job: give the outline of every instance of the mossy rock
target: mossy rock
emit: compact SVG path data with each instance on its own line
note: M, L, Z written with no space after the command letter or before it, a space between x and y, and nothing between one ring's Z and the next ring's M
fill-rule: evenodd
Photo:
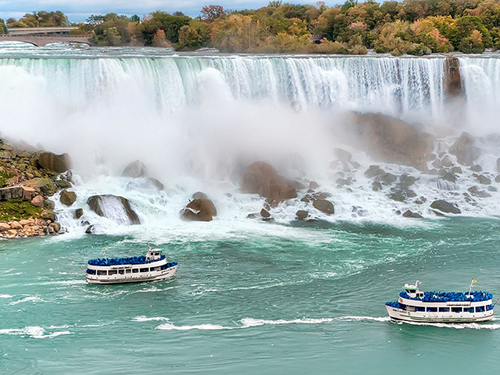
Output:
M20 199L13 199L15 200L4 201L0 202L0 221L21 220L28 219L32 217L40 217L42 213L42 208L34 206L31 203L23 201Z
M53 181L49 178L35 178L24 182L23 185L36 188L39 188L43 195L46 196L51 196L55 193L56 189L56 187Z

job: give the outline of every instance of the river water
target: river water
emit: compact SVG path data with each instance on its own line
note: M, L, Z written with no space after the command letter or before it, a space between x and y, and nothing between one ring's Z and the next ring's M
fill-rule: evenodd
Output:
M363 167L351 189L339 188L328 170L332 144L327 125L342 110L379 110L412 121L417 115L427 127L441 127L445 120L441 83L443 58L340 57L210 56L159 54L157 50L123 49L76 50L68 47L30 48L15 45L0 51L1 112L6 120L0 127L3 136L38 143L56 152L69 152L73 158L76 206L85 208L85 219L99 227L98 234L84 235L85 228L72 218L72 210L57 203L56 210L67 233L57 237L0 241L0 374L140 374L144 373L215 374L384 374L388 372L462 374L474 372L497 373L500 325L497 320L482 324L397 324L387 319L384 302L395 300L404 283L420 280L425 290L465 291L473 277L477 288L500 296L498 194L476 203L465 202L461 195L471 184L464 176L451 191L438 187L433 179L410 168L384 164L385 169L418 175L417 192L431 198L443 195L461 205L465 214L450 218L436 218L424 203L422 220L403 219L394 211L418 207L414 202L397 203L371 191L361 173L373 162L362 152L350 150ZM316 223L295 222L294 215L301 203L280 206L272 211L274 222L247 219L247 214L261 210L263 199L239 193L236 172L250 156L273 161L287 169L281 157L298 150L308 175L333 195L337 213L331 218L316 212ZM180 262L175 279L152 283L105 286L86 285L83 270L88 259L105 256L133 256L143 254L149 245L161 248L169 260ZM482 101L467 100L468 114L480 111L484 126L469 124L467 130L480 127L484 134L498 125L490 107L497 103L497 58L461 58L468 97L481 85L490 92ZM120 217L105 219L86 211L86 197L98 193L111 193L128 197L144 224L134 227L121 225ZM177 213L194 191L207 191L220 213L210 224L181 222ZM120 175L120 171L137 157L165 184L165 192L151 191ZM498 151L496 143L484 140L481 166L493 172Z

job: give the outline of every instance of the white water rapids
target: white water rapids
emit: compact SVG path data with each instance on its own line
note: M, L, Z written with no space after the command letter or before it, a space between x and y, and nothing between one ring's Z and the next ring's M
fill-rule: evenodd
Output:
M463 213L475 215L495 215L500 207L494 191L479 203L465 202L461 193L476 183L470 174L464 174L456 184L444 185L431 175L422 175L412 168L395 165L382 165L384 169L398 175L404 171L420 178L414 188L418 196L427 197L427 204L393 202L387 196L388 188L383 192L373 192L364 172L373 161L363 151L343 146L337 126L344 111L380 112L423 125L427 131L442 137L438 147L449 146L463 129L482 136L499 128L499 120L496 111L500 103L500 60L496 58L460 58L466 94L466 125L458 128L451 122L442 88L444 58L235 56L82 57L71 56L51 58L34 56L0 58L0 112L2 116L1 135L13 139L19 139L57 153L68 152L72 159L77 202L70 208L57 204L60 221L71 231L80 233L85 229L72 216L75 208L82 207L86 211L82 220L97 223L107 233L127 231L117 220L100 219L86 208L86 199L93 194L113 194L127 197L147 227L183 226L177 214L195 191L204 191L215 203L220 214L211 227L227 228L227 224L244 227L251 225L247 215L262 208L263 199L239 193L238 179L245 167L256 159L268 161L289 177L318 181L322 191L330 192L337 212L332 218L315 211L317 217L329 220L400 220L394 211L412 209L430 217L428 206L433 199L444 198L459 203ZM350 175L355 181L350 187L339 187L336 181L341 175L330 167L335 146L348 149L361 167ZM133 160L140 160L148 167L149 175L158 179L166 186L163 192L119 175ZM497 138L481 138L484 153L479 162L486 170L496 173L496 160L500 146ZM295 201L272 210L277 222L288 222L294 219L296 210L307 206Z

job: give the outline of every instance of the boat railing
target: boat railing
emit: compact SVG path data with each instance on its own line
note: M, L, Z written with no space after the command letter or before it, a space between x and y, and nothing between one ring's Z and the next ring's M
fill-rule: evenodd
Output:
M102 258L92 259L88 261L88 265L101 266L109 266L122 265L143 264L147 264L165 259L166 257L165 255L161 255L159 259L146 260L146 256L131 257L117 258Z
M492 294L487 292L477 291L464 293L448 292L425 292L423 298L414 297L410 297L405 291L400 292L400 297L407 299L425 302L446 302L455 301L460 302L464 301L469 302L480 302L490 300L493 298Z

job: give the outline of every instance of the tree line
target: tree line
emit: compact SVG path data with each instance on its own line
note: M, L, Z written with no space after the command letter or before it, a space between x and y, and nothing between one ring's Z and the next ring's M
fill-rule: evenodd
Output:
M105 15L94 15L79 25L75 33L91 34L93 44L101 46L120 46L124 45L170 47L180 50L193 50L202 47L213 47L225 52L278 53L284 52L297 53L320 53L365 54L371 48L377 53L406 54L420 55L457 51L468 53L480 53L488 49L500 49L500 0L413 0L376 2L371 0L359 3L355 0L347 0L344 4L328 7L321 1L314 6L284 3L280 1L271 1L267 6L254 10L228 10L218 5L206 5L198 17L192 18L180 12L168 13L161 11L153 12L142 18L135 16L129 17L112 13ZM17 21L12 19L7 20L7 27L61 26L69 24L67 18L60 12L34 12ZM1 21L0 32L6 25Z

